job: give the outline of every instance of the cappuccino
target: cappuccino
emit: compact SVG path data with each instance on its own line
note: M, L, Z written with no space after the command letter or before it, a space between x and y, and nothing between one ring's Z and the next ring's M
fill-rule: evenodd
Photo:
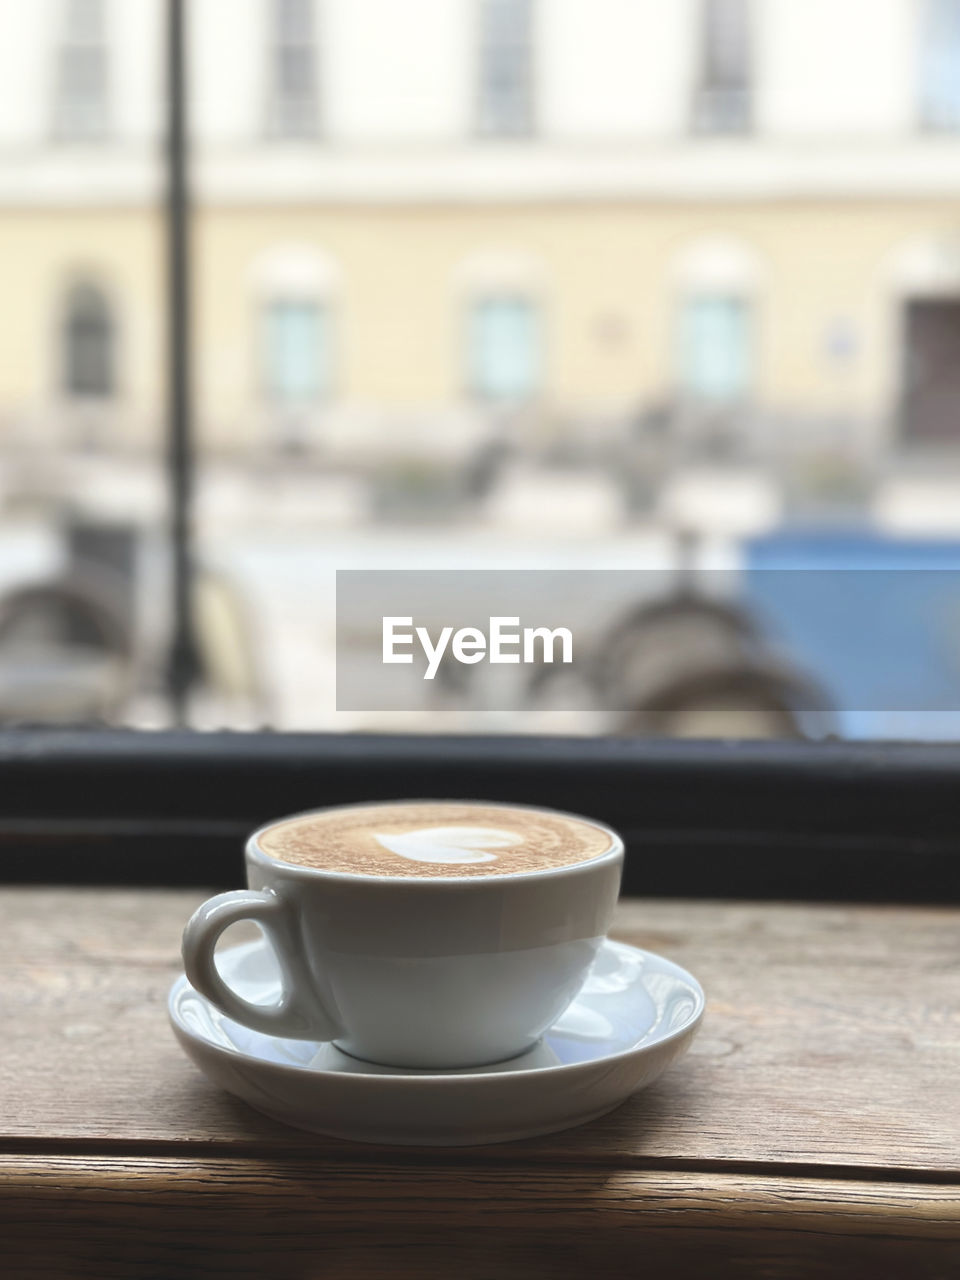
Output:
M412 878L493 876L547 871L600 857L615 847L615 839L607 829L583 819L546 810L494 804L420 801L361 805L314 812L282 821L259 832L256 842L264 854L280 862L313 869L358 875Z

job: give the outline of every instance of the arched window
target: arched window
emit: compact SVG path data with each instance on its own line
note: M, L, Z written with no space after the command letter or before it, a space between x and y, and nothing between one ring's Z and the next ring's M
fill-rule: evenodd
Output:
M680 318L680 375L683 392L696 399L707 401L727 401L742 398L749 392L751 380L751 307L749 299L737 295L709 293L684 298Z
M710 402L736 401L750 395L753 379L755 296L762 282L762 265L751 247L735 239L717 236L704 238L688 246L673 263L673 272L679 295L678 374L681 393L695 400Z
M468 370L470 391L484 401L521 402L534 398L539 389L541 365L541 342L539 309L533 299L521 295L502 294L475 299L470 308L468 335Z
M515 405L535 399L542 390L545 352L544 348L546 272L540 260L522 247L493 245L476 249L458 267L453 278L458 304L465 314L464 355L466 390L479 401Z
M96 285L80 284L73 288L68 296L64 326L64 372L65 390L69 395L107 397L115 391L114 326L109 304L103 292Z
M266 393L274 404L287 406L302 405L329 395L331 380L331 320L329 308L318 300L296 297L276 298L267 301L264 312L264 344Z
M271 246L251 264L251 278L259 324L258 342L262 389L271 405L281 409L304 408L330 399L333 393L336 301L340 285L340 270L335 260L316 246L308 243L285 243Z

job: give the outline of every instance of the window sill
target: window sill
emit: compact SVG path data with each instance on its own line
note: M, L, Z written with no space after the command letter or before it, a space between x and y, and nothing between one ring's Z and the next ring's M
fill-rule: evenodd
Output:
M10 1274L31 1276L181 1274L301 1277L335 1258L337 1276L507 1275L560 1278L636 1273L639 1257L647 1275L921 1277L954 1274L960 1246L960 1116L955 1105L960 1043L950 1031L960 914L957 910L662 902L622 903L614 936L661 951L705 979L707 1019L688 1054L652 1089L588 1125L544 1138L476 1148L388 1148L343 1142L274 1124L209 1084L180 1052L166 1023L165 995L179 969L179 931L201 896L193 892L7 890L0 892L0 984L16 996L0 1005L6 1105L0 1127L0 1228Z
M240 882L243 837L260 822L288 813L331 804L398 798L476 798L537 804L595 816L620 830L628 844L625 890L643 895L858 901L960 902L960 849L955 831L960 746L896 744L693 742L592 738L126 732L116 731L7 730L0 733L0 880L23 883L92 883L225 886Z

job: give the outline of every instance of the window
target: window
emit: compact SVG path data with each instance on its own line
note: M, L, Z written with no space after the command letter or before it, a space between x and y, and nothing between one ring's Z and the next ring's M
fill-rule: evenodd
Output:
M105 135L107 124L107 52L104 29L103 0L67 0L63 12L63 29L56 70L55 133L60 139L72 141L94 140Z
M116 722L339 732L403 729L451 732L960 738L960 591L914 610L911 637L870 626L867 665L826 590L816 608L753 568L782 534L824 541L838 571L857 555L837 530L861 530L881 564L893 542L960 564L960 211L950 150L960 133L921 130L950 120L960 0L886 0L870 6L779 0L317 0L0 0L15 110L0 109L0 273L7 303L0 318L0 463L8 499L0 512L0 582L52 575L107 583L131 629L131 667L117 688L67 696L72 673L13 695L0 665L0 719L90 721L89 706L117 705ZM358 622L355 648L338 654L333 567L465 571L633 566L606 616L557 577L537 593L594 662L586 673L445 662L422 681L420 643L412 671L380 663L366 704L336 686L382 652L382 635ZM614 655L610 641L622 618L696 594L739 613L745 624L639 626ZM112 545L90 533L123 530L130 561L114 573ZM104 128L105 142L59 142L53 124L72 137ZM513 616L512 602L493 601L485 616Z
M265 349L266 391L272 401L285 405L296 405L315 400L328 392L330 383L330 325L328 311L316 302L304 300L278 300L268 304L265 314Z
M688 300L683 307L681 319L680 372L682 389L688 395L700 400L723 401L741 397L748 392L750 380L750 323L748 302L732 297L702 297Z
M921 124L928 129L951 131L960 129L960 0L927 0L922 38L921 63Z
M81 284L72 289L67 301L64 338L65 354L65 390L71 396L109 397L115 391L114 348L114 327L108 302L100 289L90 284Z
M306 138L315 135L317 126L316 79L316 59L313 0L272 0L272 26L270 50L271 74L270 130L276 137L288 139Z
M482 134L499 137L514 137L529 134L533 126L532 79L532 0L480 0L479 19L479 129Z
M957 409L960 395L960 300L955 298L909 300L906 305L903 318L905 351L903 396L901 414L903 435L907 441L934 445L955 444L960 436L960 420Z
M531 398L538 390L540 357L539 320L535 306L529 300L518 298L495 298L478 301L471 310L468 341L471 391L480 398L496 401L521 401Z
M695 89L693 127L698 132L709 134L734 134L746 132L750 127L751 95L750 0L701 0L701 17L699 63L699 74Z

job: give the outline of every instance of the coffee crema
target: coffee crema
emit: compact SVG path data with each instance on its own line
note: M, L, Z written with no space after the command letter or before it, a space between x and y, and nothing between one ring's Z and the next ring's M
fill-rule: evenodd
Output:
M610 832L584 819L532 808L452 802L411 802L334 808L284 820L261 831L257 842L265 855L287 864L342 873L409 878L466 877L528 873L567 866L599 857L614 847Z

